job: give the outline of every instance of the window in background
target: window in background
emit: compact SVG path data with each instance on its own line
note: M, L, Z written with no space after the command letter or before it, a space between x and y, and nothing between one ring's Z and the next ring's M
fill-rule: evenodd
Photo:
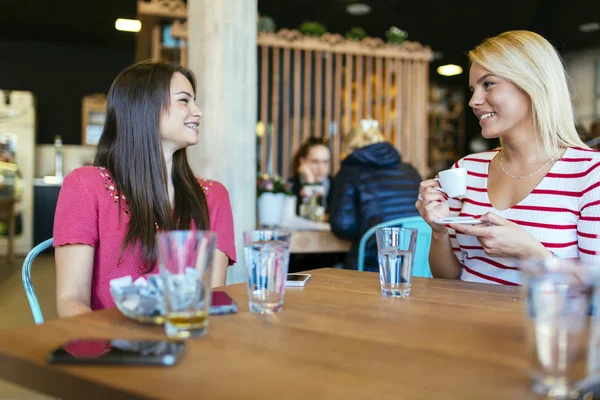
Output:
M96 94L83 97L82 106L82 145L94 146L98 143L100 136L101 136L106 114L106 100L107 96L104 94Z

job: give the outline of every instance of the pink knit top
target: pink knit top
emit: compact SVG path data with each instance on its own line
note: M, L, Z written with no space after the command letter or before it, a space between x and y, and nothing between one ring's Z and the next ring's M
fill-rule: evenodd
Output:
M126 235L128 223L130 218L125 199L122 198L119 206L118 193L111 177L107 170L99 167L82 167L75 170L64 179L58 200L55 217L53 238L55 247L70 244L86 244L95 247L91 300L91 309L96 310L115 306L110 292L109 281L129 274L135 280L143 275L144 266L140 244L121 253L121 247ZM199 180L206 197L210 222L210 230L217 233L217 248L229 257L229 265L234 264L236 255L232 212L228 192L224 186L216 181L201 179ZM158 266L154 265L153 273L158 273Z

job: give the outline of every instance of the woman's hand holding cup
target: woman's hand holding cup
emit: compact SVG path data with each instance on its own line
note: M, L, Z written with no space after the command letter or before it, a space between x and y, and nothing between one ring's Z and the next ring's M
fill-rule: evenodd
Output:
M443 225L437 224L433 221L450 216L449 207L447 201L449 197L463 197L466 193L467 170L463 168L454 168L446 170L440 172L436 178L424 181L420 183L418 200L415 204L417 209L426 222L437 232L445 232L447 228Z
M447 201L448 198L446 194L440 190L440 186L437 180L433 179L421 181L419 188L419 193L417 201L415 205L423 219L431 226L433 231L439 232L443 232L447 231L446 226L434 223L435 220L448 217L450 213Z

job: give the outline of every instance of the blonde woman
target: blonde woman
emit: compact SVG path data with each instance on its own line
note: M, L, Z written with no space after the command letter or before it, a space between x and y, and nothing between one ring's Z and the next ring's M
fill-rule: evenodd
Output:
M585 262L599 263L600 257L600 153L590 150L578 136L564 68L558 53L549 42L537 34L527 31L510 31L486 40L469 53L471 65L469 81L472 94L469 104L480 122L482 136L487 139L500 138L501 148L492 151L470 155L458 161L453 167L467 168L468 174L466 196L462 199L447 199L436 187L438 181L428 180L421 183L416 207L433 229L429 260L433 275L437 277L510 285L521 284L518 260L532 258L543 259L551 257L578 258ZM480 218L485 224L471 226L452 224L448 227L434 223L437 218L457 215Z
M401 217L418 215L414 205L418 192L419 183L421 179L417 171L410 165L402 162L400 154L393 146L385 141L376 121L362 120L360 126L354 127L344 140L345 151L348 155L342 163L341 168L333 181L330 196L330 221L332 232L337 236L354 242L344 261L344 269L356 269L359 240L369 228L379 223ZM373 240L367 246L365 256L365 270L378 271L376 246Z

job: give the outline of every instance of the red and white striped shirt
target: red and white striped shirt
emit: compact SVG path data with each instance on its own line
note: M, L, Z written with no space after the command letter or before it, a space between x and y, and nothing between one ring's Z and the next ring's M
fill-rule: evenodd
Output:
M505 210L499 210L493 207L488 196L487 181L490 162L497 154L498 150L470 155L458 161L453 167L462 167L467 169L467 192L463 200L450 199L449 203L451 216L466 216L479 217L487 212L491 212L515 223L539 241L560 259L580 258L583 262L600 265L600 152L586 149L568 148L533 191L517 204ZM490 257L483 250L476 237L460 234L449 228L451 242L455 254L463 267L460 279L467 281L515 285L522 283L517 259L512 257Z

